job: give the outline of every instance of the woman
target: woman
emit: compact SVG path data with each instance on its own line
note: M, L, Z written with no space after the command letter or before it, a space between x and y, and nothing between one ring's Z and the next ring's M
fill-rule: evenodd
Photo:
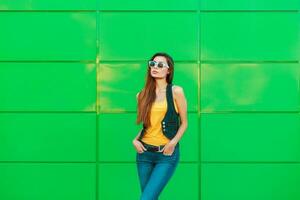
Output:
M148 62L147 78L145 86L142 91L137 93L138 111L137 120L137 124L143 122L143 128L133 140L133 144L136 150L136 160L141 190L142 192L140 200L157 200L161 192L173 174L176 168L180 158L179 141L187 127L187 102L182 87L172 84L174 69L174 63L172 58L168 54L160 52L153 55Z

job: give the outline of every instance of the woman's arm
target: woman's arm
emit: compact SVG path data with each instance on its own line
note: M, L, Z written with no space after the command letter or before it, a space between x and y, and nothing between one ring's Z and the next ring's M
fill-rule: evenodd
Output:
M179 86L173 86L174 89L173 96L175 100L178 110L178 112L180 116L180 121L181 123L179 128L176 134L172 139L171 142L175 144L177 144L183 135L188 126L187 117L187 103L183 88Z
M138 139L141 133L141 129L137 135L133 140L134 141Z
M140 135L142 130L140 130L136 137L133 139L133 142L138 139ZM138 102L138 99L139 91L136 95L136 99Z

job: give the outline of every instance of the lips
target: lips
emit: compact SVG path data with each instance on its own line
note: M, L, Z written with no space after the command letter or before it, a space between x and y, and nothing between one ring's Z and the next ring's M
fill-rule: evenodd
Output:
M158 71L153 70L152 73L158 73Z

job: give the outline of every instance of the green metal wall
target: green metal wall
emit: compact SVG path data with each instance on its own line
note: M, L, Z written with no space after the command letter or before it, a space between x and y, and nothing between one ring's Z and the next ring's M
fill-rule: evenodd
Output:
M132 1L110 0L0 0L0 200L97 200L138 199L140 192L135 160L135 151L131 142L142 126L135 125L136 109L135 95L143 86L146 70L146 62L156 51L166 51L176 59L174 83L184 88L188 102L188 128L181 141L181 159L175 174L161 195L161 200L198 200L300 200L300 108L299 21L299 0L205 0L201 1L191 0L138 0Z

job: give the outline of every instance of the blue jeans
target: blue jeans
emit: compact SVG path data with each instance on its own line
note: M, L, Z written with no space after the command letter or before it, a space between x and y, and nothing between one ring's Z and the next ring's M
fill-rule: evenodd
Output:
M177 144L174 149L172 155L164 155L163 152L155 152L145 151L142 153L136 153L136 160L140 185L142 193L140 199L141 200L157 200L161 192L168 182L172 176L176 168L179 161L180 156L179 145Z

